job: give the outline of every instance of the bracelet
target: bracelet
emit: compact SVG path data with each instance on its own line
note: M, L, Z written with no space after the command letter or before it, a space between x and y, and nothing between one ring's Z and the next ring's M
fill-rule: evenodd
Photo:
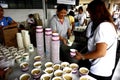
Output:
M85 58L81 53L81 56L82 60L85 60Z

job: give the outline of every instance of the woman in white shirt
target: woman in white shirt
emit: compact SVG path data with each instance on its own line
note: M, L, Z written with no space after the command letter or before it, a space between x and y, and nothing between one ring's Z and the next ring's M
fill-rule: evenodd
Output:
M91 61L90 73L89 75L97 79L98 80L111 80L112 71L113 71L115 64L116 53L117 43L117 37L116 28L111 15L107 9L103 1L99 0L95 0L88 4L88 5L87 9L90 15L90 17L92 21L92 25L90 30L91 34L89 35L88 44L88 53L84 54L83 54L80 52L75 52L77 53L75 57L77 60L81 60L82 58L82 60L89 59L90 63Z

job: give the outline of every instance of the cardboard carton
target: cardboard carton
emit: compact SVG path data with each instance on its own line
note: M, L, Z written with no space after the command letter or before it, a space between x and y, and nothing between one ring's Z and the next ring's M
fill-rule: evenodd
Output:
M4 39L3 40L4 45L9 47L12 46L17 47L17 43L16 34L18 32L18 28L17 27L13 27L11 28L3 29L2 32L2 36L0 36Z

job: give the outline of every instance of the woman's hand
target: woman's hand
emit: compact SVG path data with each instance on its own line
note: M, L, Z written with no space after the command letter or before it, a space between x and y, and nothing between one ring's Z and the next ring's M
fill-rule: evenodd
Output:
M84 57L83 56L80 52L76 51L76 55L74 57L75 59L80 60Z

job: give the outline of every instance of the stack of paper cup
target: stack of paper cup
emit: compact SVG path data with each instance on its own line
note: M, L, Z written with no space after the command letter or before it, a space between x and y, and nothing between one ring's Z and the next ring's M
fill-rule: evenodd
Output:
M23 44L25 48L25 40L24 39L25 35L25 31L27 30L23 30L22 29L21 34L23 38Z
M29 37L28 31L25 31L25 37L24 38L25 42L25 46L28 50L29 45L31 44L30 39L30 35Z
M30 37L27 30L22 30L22 33L24 45L27 50L29 46L31 44L30 39Z
M20 49L24 48L23 42L23 38L21 34L22 33L17 33L17 40L18 48Z
M37 53L42 57L44 57L45 56L44 51L44 43L43 30L42 26L37 26L36 31L36 37L37 49Z
M54 63L60 63L59 49L60 47L59 34L57 33L53 33L52 36L51 49L52 47L51 52L52 55L51 56L53 64Z
M45 53L46 51L46 56L49 61L50 61L51 49L51 44L52 32L51 28L46 28L45 31L45 43L46 49Z

